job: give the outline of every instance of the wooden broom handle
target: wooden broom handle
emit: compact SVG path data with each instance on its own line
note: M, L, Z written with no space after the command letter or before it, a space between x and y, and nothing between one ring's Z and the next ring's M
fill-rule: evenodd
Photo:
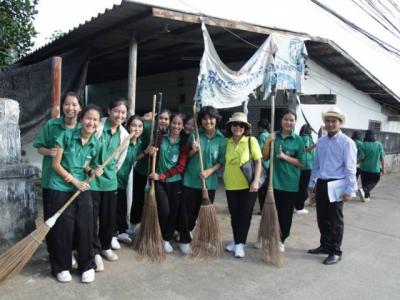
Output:
M274 140L271 141L270 150L270 159L269 178L269 186L272 190L273 188L273 179L274 151ZM275 131L274 124L275 126L275 90L273 90L271 94L271 123L270 130L271 128L271 133L274 133Z
M196 139L199 145L199 151L198 151L200 166L200 171L202 172L204 171L204 167L202 153L201 145L200 140L199 131L197 122L197 118L196 105L194 105L193 108L193 114L195 127ZM207 190L206 183L205 179L201 178L203 190Z

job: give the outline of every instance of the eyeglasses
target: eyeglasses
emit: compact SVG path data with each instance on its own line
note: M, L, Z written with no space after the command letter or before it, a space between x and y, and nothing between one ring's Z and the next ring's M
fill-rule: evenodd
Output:
M246 126L246 124L245 123L237 122L232 122L231 125L233 127L237 127L239 126L241 128L245 128Z

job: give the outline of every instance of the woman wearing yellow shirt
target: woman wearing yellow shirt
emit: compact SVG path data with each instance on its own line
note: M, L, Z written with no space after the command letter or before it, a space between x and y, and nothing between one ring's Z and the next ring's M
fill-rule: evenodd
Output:
M260 184L259 182L261 170L261 162L262 154L257 139L251 136L251 124L247 122L247 117L244 113L238 112L233 114L226 125L227 145L225 156L225 167L223 176L228 204L230 214L234 240L228 243L225 248L228 252L234 252L236 257L241 258L245 256L244 248L251 222L252 214ZM250 159L255 160L255 174L254 179L250 185L239 167Z

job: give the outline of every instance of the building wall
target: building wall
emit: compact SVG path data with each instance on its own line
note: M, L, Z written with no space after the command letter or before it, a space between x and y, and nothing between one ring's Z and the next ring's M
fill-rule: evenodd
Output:
M349 83L323 68L310 59L307 63L310 70L310 74L304 84L304 94L337 94L337 105L347 116L346 127L357 129L368 129L369 120L382 121L382 131L395 132L400 133L400 122L388 122L388 115L382 112L381 106L368 95L358 90ZM150 110L152 95L158 91L164 91L164 106L179 112L190 113L193 102L193 98L197 82L198 69L188 69L190 70L177 71L143 77L139 77L137 84L136 112L141 114ZM88 86L88 102L95 102L105 108L108 102L118 97L126 95L127 87L127 80L123 80ZM316 131L322 124L321 113L327 110L331 105L302 105L303 110L308 120ZM260 117L260 109L270 107L269 101L259 101L252 98L249 103L249 120L255 125ZM299 107L297 111L299 117L296 128L296 132L305 123ZM236 63L229 66L237 69L242 63Z
M382 121L382 131L400 133L400 122L396 121L388 122L388 115L382 112L381 106L370 97L353 86L327 70L323 68L310 59L307 63L310 70L308 78L304 83L304 94L337 94L337 104L347 116L345 127L355 129L368 129L369 120ZM138 78L136 104L136 113L142 114L151 110L151 100L154 93L162 90L164 97L163 106L175 111L186 113L191 113L194 95L197 82L198 68L153 75ZM104 111L111 100L127 95L127 80L110 82L87 86L87 97L88 103L95 103L103 107ZM322 124L321 113L327 110L332 105L302 105L304 113L315 130L319 129ZM251 99L248 106L249 121L255 126L260 117L260 110L270 108L270 102ZM22 149L26 151L25 161L40 165L41 158L30 145L23 145ZM296 126L297 133L304 122L300 108L297 107L298 120ZM277 104L278 110L288 104L278 100ZM229 65L233 69L238 69L242 63L236 63ZM394 153L392 159L396 164L400 161Z

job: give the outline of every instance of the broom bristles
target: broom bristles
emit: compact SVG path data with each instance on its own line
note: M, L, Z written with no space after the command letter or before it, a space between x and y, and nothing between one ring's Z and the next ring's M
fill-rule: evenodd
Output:
M0 283L17 273L24 267L34 254L39 247L42 242L50 229L44 222L37 229L20 241L18 242L0 255Z
M282 252L279 251L279 244L281 240L280 233L280 227L274 198L273 189L269 187L266 198L260 223L258 234L258 242L260 245L260 255L262 260L268 263L271 263L277 267L281 267L283 263L283 257Z
M192 251L191 256L193 258L198 258L207 259L214 258L220 255L222 249L222 245L220 229L218 220L216 210L214 206L208 198L207 199L203 199L203 203L200 208L199 214L194 231L193 238L191 244Z
M153 186L146 196L146 200L144 204L141 224L137 235L134 242L134 248L138 253L140 258L147 258L153 262L162 262L165 258L165 252L164 252L162 235L159 223L157 205L155 198L155 191Z

